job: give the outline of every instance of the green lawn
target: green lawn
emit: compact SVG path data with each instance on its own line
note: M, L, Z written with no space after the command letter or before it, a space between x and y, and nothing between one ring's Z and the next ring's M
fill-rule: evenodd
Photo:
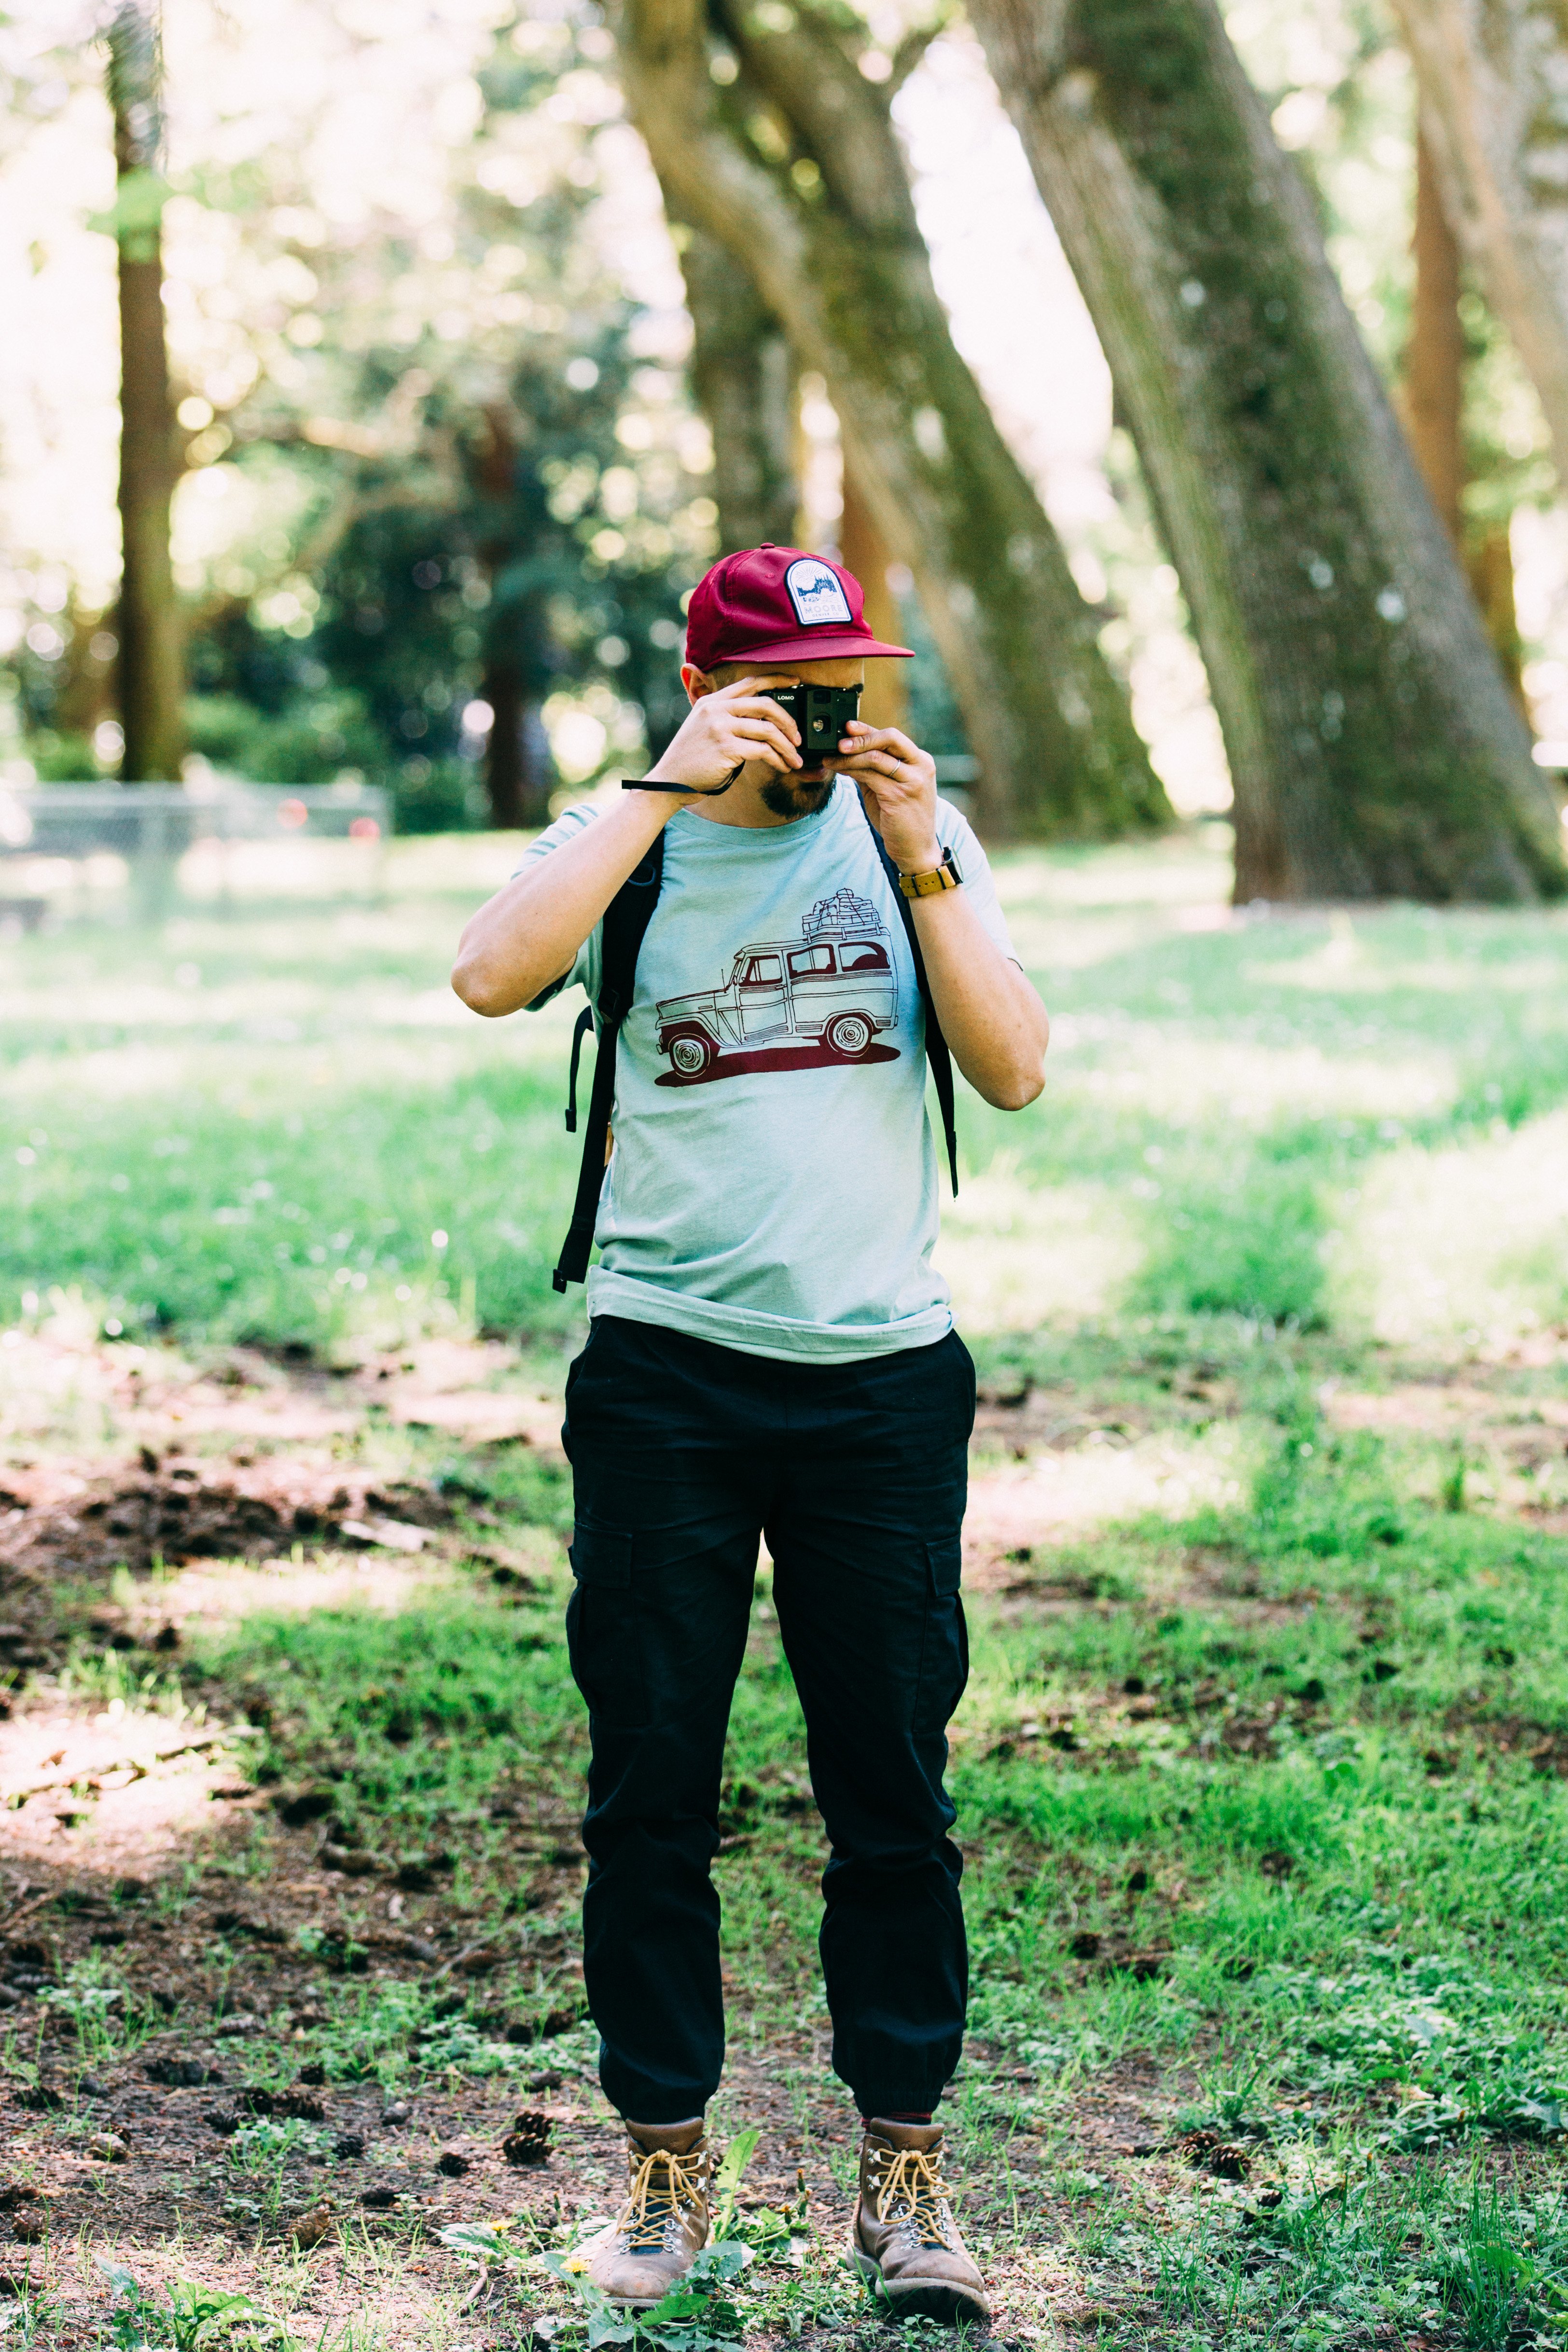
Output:
M1009 914L1058 1023L1047 1097L1017 1120L961 1100L964 1186L942 1248L992 1402L976 1450L973 1674L953 1742L975 1965L975 2048L954 2091L973 2236L1010 2292L1010 2326L1045 2327L1070 2275L1075 2323L1109 2346L1526 2347L1568 2344L1568 918L1396 909L1225 923L1217 846L1197 842L1001 862ZM575 1324L548 1286L574 1168L559 1110L571 1007L499 1026L474 1022L444 992L465 859L500 870L488 845L439 845L447 888L422 893L412 844L383 909L259 910L148 936L66 933L3 946L6 1135L0 1168L0 1316L78 1335L153 1332L196 1357L239 1339L341 1357L431 1330L503 1332L555 1378ZM418 1460L485 1523L531 1530L543 1581L521 1598L463 1569L396 1611L264 1609L188 1639L183 1665L80 1649L74 1688L94 1703L134 1688L250 1709L266 1729L261 1775L284 1789L328 1783L342 1833L391 1857L452 1853L456 1897L515 1937L509 1967L464 2004L334 1979L315 2042L329 2081L501 2066L495 2015L537 2021L559 2009L564 1979L506 1801L575 1802L584 1733L558 1632L565 1478L502 1446L468 1454L431 1436ZM819 1833L764 1577L732 1730L721 1874L740 2051L758 2060L821 2010L812 1955ZM845 2342L861 2322L831 2247L794 2277L757 2265L741 2299L753 2333ZM261 1831L239 1872L268 1867Z
M1018 1335L1141 1317L1227 1315L1422 1346L1513 1335L1563 1317L1568 1294L1568 923L1563 917L1414 910L1280 917L1219 929L1225 868L1216 848L1184 840L1147 850L1005 858L1001 883L1020 949L1058 1023L1047 1097L1020 1118L962 1097L963 1189L943 1244L969 1333L1016 1350ZM463 915L507 866L501 844L400 844L382 908L274 907L177 919L158 935L100 928L0 943L0 1032L6 1145L0 1149L0 1314L60 1289L123 1325L334 1347L465 1318L511 1333L560 1328L550 1276L575 1171L560 1113L573 1004L488 1025L451 997L445 975Z

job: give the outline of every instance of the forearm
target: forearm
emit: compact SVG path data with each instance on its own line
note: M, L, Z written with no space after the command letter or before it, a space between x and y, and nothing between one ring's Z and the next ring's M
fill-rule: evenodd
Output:
M1044 1060L1050 1028L1045 1006L1019 968L997 949L962 887L914 900L914 918L937 1015L953 1057L967 1081L988 1101L1003 1109L1020 1109L1037 1098L1044 1086Z
M462 935L451 978L455 992L476 1012L491 1018L510 1013L529 1003L565 973L617 890L646 856L674 809L684 804L685 794L629 793L572 840L527 866L474 915Z

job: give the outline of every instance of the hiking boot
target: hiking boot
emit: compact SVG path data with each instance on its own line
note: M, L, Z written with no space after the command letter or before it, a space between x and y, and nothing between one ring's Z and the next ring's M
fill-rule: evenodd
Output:
M980 2272L967 2252L945 2197L941 2176L944 2136L940 2126L914 2126L870 2118L863 2140L852 2245L856 2265L864 2278L880 2287L897 2316L921 2316L951 2322L987 2323L991 2314Z
M711 2158L700 2117L681 2125L657 2127L626 2121L629 2194L613 2223L582 2250L590 2256L588 2275L614 2301L643 2308L658 2303L708 2242L710 2230L709 2196Z

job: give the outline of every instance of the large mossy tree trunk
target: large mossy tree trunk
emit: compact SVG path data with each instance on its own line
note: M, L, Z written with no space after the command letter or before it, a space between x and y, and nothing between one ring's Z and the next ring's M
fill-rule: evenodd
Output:
M1329 266L1306 185L1279 147L1211 0L973 0L976 28L1098 327L1190 607L1227 746L1236 795L1237 898L1531 899L1564 885L1554 810L1462 573Z
M1491 307L1508 328L1539 394L1552 432L1559 473L1568 480L1568 18L1557 0L1394 0L1415 64L1422 100L1423 128L1443 185L1445 206L1466 257L1475 265Z
M840 420L847 464L889 550L912 572L982 771L975 816L995 836L1108 835L1166 821L1170 811L1055 532L955 347L937 295L890 116L889 93L857 70L857 32L799 9L722 9L712 21L731 50L716 53L699 0L617 0L614 16L631 111L647 143L672 217L701 226L750 270L766 307L780 320L802 364L821 372Z
M184 746L183 643L170 552L171 508L177 470L162 288L161 64L156 24L146 0L122 0L109 27L109 83L113 119L118 184L115 212L121 350L120 505L123 564L117 614L120 646L117 676L124 745L121 771L124 782L178 782Z
M713 493L718 509L721 554L769 541L786 546L795 541L799 498L794 451L796 370L784 331L757 289L752 275L726 247L700 228L682 224L679 236L680 260L694 331L690 369L694 396L709 427L714 452Z

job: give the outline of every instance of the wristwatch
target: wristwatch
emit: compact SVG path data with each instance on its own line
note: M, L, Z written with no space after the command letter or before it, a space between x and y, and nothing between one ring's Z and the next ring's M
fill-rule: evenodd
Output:
M899 889L907 898L915 899L961 887L963 876L951 849L943 847L941 864L935 867L899 876Z

